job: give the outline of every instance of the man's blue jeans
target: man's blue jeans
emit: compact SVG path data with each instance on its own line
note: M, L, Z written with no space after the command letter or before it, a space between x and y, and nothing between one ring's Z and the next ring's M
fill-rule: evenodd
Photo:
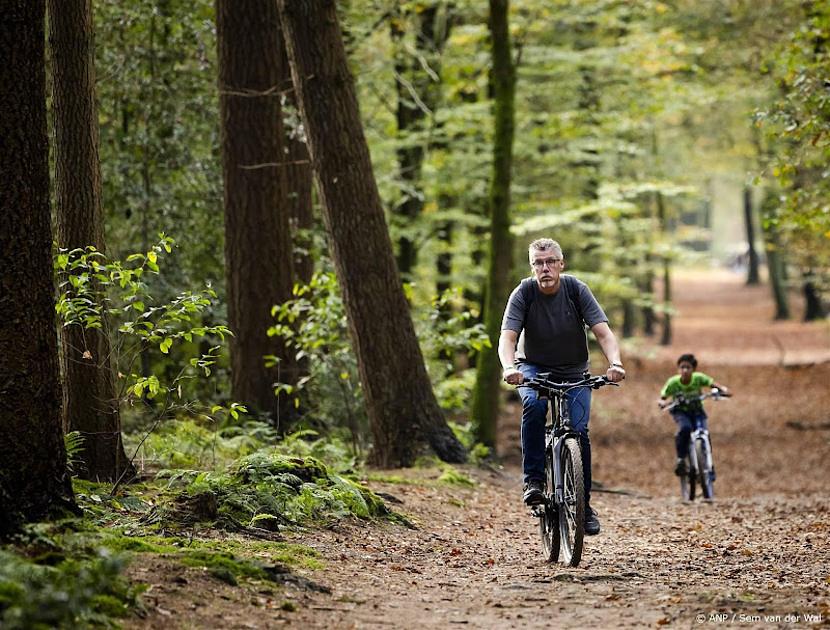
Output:
M672 415L678 427L678 430L675 437L677 457L682 459L688 456L690 435L692 431L700 427L708 430L707 415L703 410L690 412L672 411Z
M524 482L532 480L544 480L545 452L545 428L548 406L548 401L539 399L538 392L530 388L519 386L518 391L523 403L521 429L521 442L522 446ZM579 435L583 466L586 504L590 504L591 478L591 452L588 428L591 402L591 388L582 387L566 393L565 398L570 406L571 425ZM525 380L550 370L531 363L522 363L516 366L523 373Z

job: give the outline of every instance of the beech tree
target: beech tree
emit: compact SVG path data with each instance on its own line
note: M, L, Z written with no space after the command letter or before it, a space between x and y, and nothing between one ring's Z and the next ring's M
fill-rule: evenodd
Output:
M373 434L373 461L380 466L409 466L427 442L444 461L464 462L467 454L448 426L434 396L395 265L392 248L360 118L353 80L349 71L334 0L279 0L278 4L297 98L307 135L312 165L323 207L326 228L342 293Z
M55 137L55 191L58 246L71 250L91 245L101 252L105 252L95 81L91 0L48 0ZM123 448L120 419L106 315L101 328L82 328L79 324L66 327L61 330L61 359L63 379L63 422L65 431L79 431L84 440L81 454L78 475L89 479L114 480L133 470Z
M59 381L50 218L47 132L46 128L44 0L0 0L0 136L3 148L0 152L0 212L5 222L0 234L0 352L0 535L13 531L22 520L35 520L46 516L53 508L74 503L61 430L61 397Z
M508 20L508 0L490 0L490 26L493 66L492 77L495 125L492 174L489 197L490 237L487 281L484 299L484 324L493 349L483 354L478 362L472 412L478 439L488 446L495 446L499 398L500 367L495 350L498 340L504 304L509 293L508 284L512 267L512 239L510 233L510 193L515 111L515 69L511 54Z
M272 323L271 308L290 298L294 280L293 257L285 167L287 161L280 98L282 34L274 0L216 0L216 12L225 215L225 253L229 326L234 333L231 345L232 393L235 398L262 412L268 412L275 421L289 411L287 396L275 397L274 382L292 383L296 366L280 337L268 337L267 330ZM265 355L277 356L277 365L271 369L265 366Z

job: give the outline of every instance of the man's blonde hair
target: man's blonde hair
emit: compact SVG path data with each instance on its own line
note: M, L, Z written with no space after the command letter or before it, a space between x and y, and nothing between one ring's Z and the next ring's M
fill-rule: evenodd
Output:
M561 247L557 241L549 238L541 238L535 240L529 244L528 253L531 264L533 260L533 251L539 251L543 252L548 251L553 251L561 258L565 258Z

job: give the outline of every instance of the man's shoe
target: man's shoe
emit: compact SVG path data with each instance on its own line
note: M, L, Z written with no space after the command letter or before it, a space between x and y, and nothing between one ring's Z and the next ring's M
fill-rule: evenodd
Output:
M544 502L544 491L543 482L539 480L530 480L524 487L523 501L524 501L526 505L537 505Z
M676 465L674 471L677 476L684 476L688 474L688 468L687 463L685 458L677 458Z
M585 535L592 536L600 533L600 524L597 513L594 509L589 506L586 506L585 519Z

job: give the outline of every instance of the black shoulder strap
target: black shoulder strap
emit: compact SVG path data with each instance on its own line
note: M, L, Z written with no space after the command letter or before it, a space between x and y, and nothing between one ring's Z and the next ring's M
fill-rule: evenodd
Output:
M571 276L562 274L561 278L565 287L566 295L576 313L583 322L584 324L584 319L581 307L581 303L579 297L579 292L577 282L575 278Z
M524 328L526 323L529 312L532 304L535 299L536 294L535 279L532 277L522 279L520 286L520 290L525 306L522 328Z

